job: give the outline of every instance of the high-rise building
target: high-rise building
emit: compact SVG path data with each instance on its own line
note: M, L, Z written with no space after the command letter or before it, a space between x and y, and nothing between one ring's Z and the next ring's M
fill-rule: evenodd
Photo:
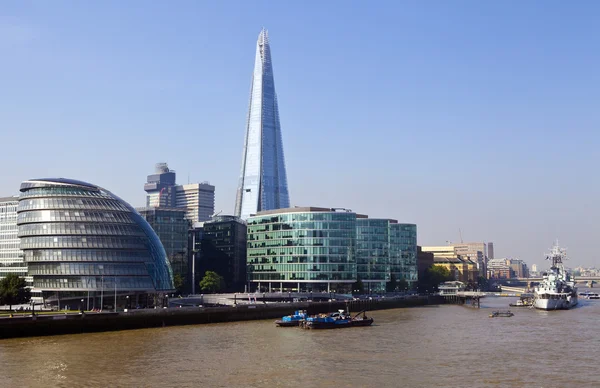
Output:
M80 299L87 298L87 308L118 304L124 307L126 295L134 294L137 300L141 294L168 292L173 290L172 271L160 240L147 222L131 206L115 195L100 187L84 182L61 178L28 180L22 183L17 213L18 234L25 261L28 266L28 274L33 276L33 288L42 292L47 303L80 306Z
M20 248L20 241L18 237L17 215L18 197L4 197L0 199L0 279L9 274L13 273L23 277L27 277L27 267L23 258L23 253ZM32 280L28 278L29 284Z
M275 88L269 40L267 31L263 29L259 35L256 47L255 65L253 73L240 178L237 193L235 209L235 215L245 220L251 215L263 211L289 207L289 197L277 98Z
M202 183L195 183L175 186L174 190L175 196L175 207L184 208L186 212L185 216L191 223L209 221L214 213L215 205L215 187L206 182Z
M193 223L210 220L214 213L215 199L215 187L206 182L181 185L176 185L176 175L175 171L169 169L167 163L157 163L155 173L147 176L147 182L144 186L144 190L147 192L146 207L163 207L172 208L174 207L186 209L186 219Z
M490 259L494 259L494 247L493 242L488 242L487 245L487 254L488 260Z
M144 190L148 193L146 201L146 207L175 207L173 189L176 184L176 172L172 170L169 170L167 163L157 163L156 165L154 174L148 175L147 182L144 186Z
M157 207L153 208L147 208L137 209L141 216L148 222L159 238L164 248L172 269L174 275L180 275L183 279L187 279L188 273L188 256L187 249L189 222L185 217L186 213L186 209L178 208Z

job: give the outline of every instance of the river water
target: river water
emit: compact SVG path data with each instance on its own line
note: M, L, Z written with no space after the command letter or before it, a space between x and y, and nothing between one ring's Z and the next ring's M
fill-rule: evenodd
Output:
M272 320L150 329L115 332L4 340L0 341L0 382L8 387L288 387L600 387L600 337L597 332L600 319L600 300L582 300L574 310L546 312L514 307L515 317L489 319L488 314L495 309L508 307L516 298L487 297L480 309L453 305L433 306L371 312L376 322L372 327L324 331L305 331L298 328L276 328Z

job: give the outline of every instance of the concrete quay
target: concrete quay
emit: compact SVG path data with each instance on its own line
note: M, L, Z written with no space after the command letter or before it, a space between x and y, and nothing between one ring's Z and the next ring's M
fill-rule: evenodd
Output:
M310 314L324 313L349 308L351 312L367 311L420 306L445 303L444 299L436 296L408 298L384 298L386 299L316 302L266 303L249 304L221 307L199 307L151 309L142 309L125 312L107 313L61 314L6 318L0 319L0 339L22 337L111 331L186 325L280 318L297 310L306 310Z

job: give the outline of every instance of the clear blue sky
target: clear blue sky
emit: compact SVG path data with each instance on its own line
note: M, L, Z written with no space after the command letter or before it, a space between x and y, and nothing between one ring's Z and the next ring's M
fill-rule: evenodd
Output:
M418 224L420 245L432 245L459 240L459 227L465 241L494 241L497 256L518 257L537 265L556 237L568 247L572 265L598 265L597 222L599 217L600 113L600 3L591 0L572 3L557 1L392 1L388 2L330 1L281 2L271 1L128 1L76 2L4 1L0 6L0 160L4 167L0 179L0 196L16 193L21 180L50 176L78 178L106 187L136 206L144 205L143 183L156 162L165 161L177 171L179 183L207 180L216 186L216 209L232 213L241 160L247 104L257 36L262 26L269 29L292 205L345 207L376 217L387 217Z

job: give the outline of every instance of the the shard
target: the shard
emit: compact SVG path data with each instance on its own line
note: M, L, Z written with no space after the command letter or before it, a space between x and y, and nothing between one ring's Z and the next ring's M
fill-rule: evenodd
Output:
M260 33L257 41L255 63L252 80L241 171L236 200L235 215L244 219L260 211L289 207L289 198L280 124L277 100L275 89L269 41L267 31L263 29Z

